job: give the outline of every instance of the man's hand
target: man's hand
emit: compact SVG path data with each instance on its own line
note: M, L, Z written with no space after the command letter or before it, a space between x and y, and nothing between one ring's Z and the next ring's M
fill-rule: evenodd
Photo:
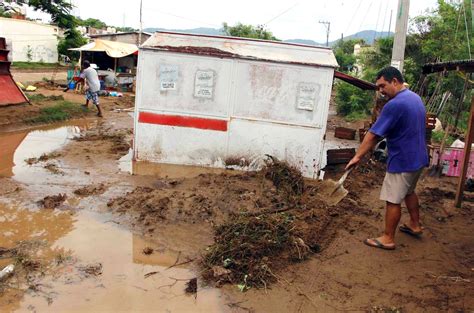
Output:
M360 159L357 155L353 157L346 166L345 169L346 170L347 170L355 166L359 163L361 159Z
M354 157L348 163L345 168L347 170L357 165L360 161L362 157L372 149L376 145L377 141L377 136L374 134L369 130L364 137L363 141L360 146Z

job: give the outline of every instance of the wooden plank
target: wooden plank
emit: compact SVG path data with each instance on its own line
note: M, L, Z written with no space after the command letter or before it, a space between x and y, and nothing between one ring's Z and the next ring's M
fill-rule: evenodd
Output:
M336 127L335 130L335 137L338 138L343 139L354 140L355 138L356 131L357 130L348 128L342 127Z
M355 154L355 149L353 148L347 148L343 149L333 149L327 150L327 164L330 165L341 164L349 162Z
M468 166L469 162L471 149L471 145L473 141L474 135L474 95L471 100L471 106L469 120L468 128L465 142L464 151L461 174L460 178L458 182L457 190L455 200L455 206L460 208L462 203L463 198L463 194Z

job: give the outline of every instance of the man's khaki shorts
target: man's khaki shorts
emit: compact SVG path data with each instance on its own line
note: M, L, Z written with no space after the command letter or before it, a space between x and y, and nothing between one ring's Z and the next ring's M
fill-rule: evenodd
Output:
M386 201L396 204L401 204L406 196L412 194L415 190L416 185L423 171L423 167L421 169L415 172L391 173L386 173L381 190L380 199Z

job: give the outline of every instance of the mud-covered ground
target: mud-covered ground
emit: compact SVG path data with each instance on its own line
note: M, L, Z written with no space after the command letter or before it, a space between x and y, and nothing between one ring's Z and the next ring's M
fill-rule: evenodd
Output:
M129 150L132 134L132 117L121 109L131 107L130 99L101 98L105 111L105 119L95 119L92 112L81 119L57 125L49 125L28 133L21 119L23 107L7 109L9 113L4 132L0 133L0 146L5 148L0 160L0 267L15 263L15 273L0 281L0 311L31 311L44 312L67 311L73 308L80 312L101 311L198 312L471 312L474 308L474 257L473 222L474 205L467 200L460 209L452 207L457 179L425 177L421 180L418 189L422 204L422 220L425 231L420 239L397 233L397 250L383 251L364 246L361 241L369 236L378 236L383 228L384 203L377 199L383 177L383 164L368 163L352 173L344 185L350 194L335 207L327 206L318 193L318 182L305 181L301 196L289 198L262 172L256 173L131 162ZM307 258L290 258L284 253L271 256L266 262L271 265L273 279L261 288L242 288L241 284L216 284L202 280L202 260L213 243L215 228L243 214L259 216L259 212L291 215L295 233L310 249ZM42 90L45 95L62 95L68 100L82 103L82 96L57 90ZM332 168L327 177L338 178L341 168ZM186 287L194 291L192 278L197 278L197 292L185 293ZM405 211L401 221L408 219Z

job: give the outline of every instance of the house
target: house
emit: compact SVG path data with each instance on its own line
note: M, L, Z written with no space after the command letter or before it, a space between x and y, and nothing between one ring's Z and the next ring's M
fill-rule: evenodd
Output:
M10 51L9 60L13 62L35 62L54 63L58 62L58 52L57 48L58 44L59 29L57 26L39 23L34 21L0 17L0 34L6 38L7 47Z
M139 47L137 86L135 108L134 159L165 163L219 167L226 167L227 160L236 159L251 169L262 165L266 154L288 162L300 170L305 177L316 178L321 168L325 166L324 141L331 91L337 62L331 48L241 38L162 32L157 32Z
M101 34L91 34L89 35L91 39L98 39L111 41L115 41L119 42L139 45L144 43L147 39L151 37L152 33L142 32L141 37L141 42L139 42L140 33L141 32L137 31L134 32L109 33Z

